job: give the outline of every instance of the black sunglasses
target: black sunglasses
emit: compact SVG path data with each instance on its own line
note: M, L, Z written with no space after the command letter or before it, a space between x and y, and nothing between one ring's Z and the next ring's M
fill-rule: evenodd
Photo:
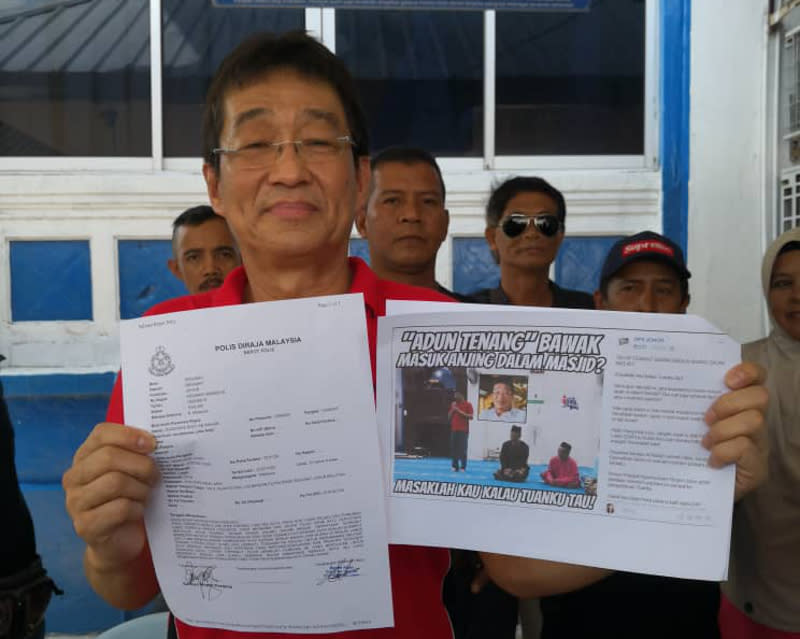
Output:
M503 220L500 227L503 232L507 237L512 238L520 236L528 227L532 222L539 233L547 237L554 237L563 227L563 225L556 215L540 215L530 216L520 213L512 213Z

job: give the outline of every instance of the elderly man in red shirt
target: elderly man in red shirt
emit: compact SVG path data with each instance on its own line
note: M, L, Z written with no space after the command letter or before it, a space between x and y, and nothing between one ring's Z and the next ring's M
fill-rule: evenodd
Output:
M227 221L241 251L243 266L233 270L221 288L168 302L151 309L151 313L355 292L364 295L365 324L374 372L377 318L385 313L386 299L447 300L435 291L379 280L363 262L346 258L355 211L364 205L368 189L369 167L366 120L356 98L353 78L329 50L302 32L274 36L259 34L241 44L221 64L209 88L204 121L204 175L211 204ZM143 521L145 505L159 474L151 454L157 444L152 434L124 423L121 384L117 381L106 422L97 425L76 453L72 465L63 478L67 509L76 530L85 542L84 569L91 586L112 606L127 609L140 608L160 591ZM449 562L445 549L393 545L389 547L395 627L310 635L318 638L445 639L453 634L441 597L441 584ZM732 391L715 401L709 412L707 441L711 464L758 463L759 438L763 425L763 369L747 364L734 368L727 378ZM491 578L514 595L533 596L578 588L605 575L605 570L482 552L481 557ZM177 630L181 639L270 638L293 636L274 633L243 633L196 626L178 621ZM347 362L330 364L332 374L347 374ZM736 489L753 489L749 483Z

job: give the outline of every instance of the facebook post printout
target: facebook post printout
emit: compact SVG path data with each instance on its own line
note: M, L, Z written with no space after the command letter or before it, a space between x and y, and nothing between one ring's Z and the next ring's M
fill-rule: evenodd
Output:
M724 392L724 373L739 360L739 345L702 319L689 316L461 305L393 303L388 317L379 320L377 401L386 466L391 542L474 549L620 570L717 581L726 578L735 469L712 470L700 441L707 430L702 418L714 399Z
M363 301L361 294L213 308L146 317L122 322L121 337L125 422L150 430L159 441L154 455L162 475L148 504L145 523L158 579L171 611L182 620L196 625L245 631L328 632L393 625L385 506ZM347 374L336 373L346 361Z

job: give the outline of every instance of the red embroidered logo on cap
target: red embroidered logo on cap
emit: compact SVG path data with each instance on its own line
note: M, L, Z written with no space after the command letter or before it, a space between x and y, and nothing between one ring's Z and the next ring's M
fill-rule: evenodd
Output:
M625 257L636 254L649 252L663 254L674 258L675 253L673 248L662 242L654 240L644 240L642 241L633 242L623 247L622 252L622 256Z

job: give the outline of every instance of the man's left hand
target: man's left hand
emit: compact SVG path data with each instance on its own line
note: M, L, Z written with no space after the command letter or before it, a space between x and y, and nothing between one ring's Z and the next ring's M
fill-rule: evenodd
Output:
M762 484L767 478L768 443L766 433L765 413L768 399L768 394L764 384L766 377L766 370L753 362L743 362L726 372L725 383L731 390L718 398L707 411L704 419L710 429L701 442L710 452L709 465L718 468L732 463L736 463L735 500L739 499Z

